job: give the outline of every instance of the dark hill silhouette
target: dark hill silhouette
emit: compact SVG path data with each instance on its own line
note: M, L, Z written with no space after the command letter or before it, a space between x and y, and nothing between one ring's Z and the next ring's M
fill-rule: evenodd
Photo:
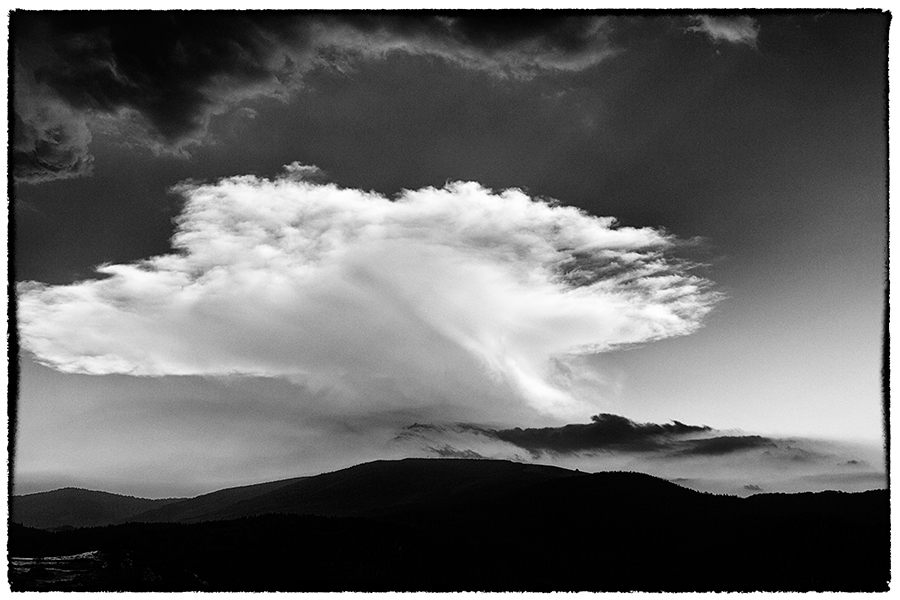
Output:
M760 494L747 498L699 493L638 472L583 474L563 469L497 461L450 459L380 461L287 483L251 497L233 493L234 509L204 500L212 512L190 512L199 505L184 500L173 517L194 523L144 522L52 532L13 526L8 547L12 557L64 556L97 551L115 576L105 584L93 579L67 584L67 589L266 591L887 591L890 574L889 496L885 489L862 493ZM13 560L12 589L54 589L43 574L25 569L35 561ZM147 571L120 567L130 564L148 565L155 578L138 575Z
M187 499L181 500L137 514L130 515L118 522L138 521L145 522L190 522L215 519L214 515L227 513L237 506L286 486L298 483L307 478L299 477L271 482L229 488Z
M63 527L87 527L120 522L142 512L174 502L181 499L147 499L76 488L64 488L55 490L11 497L11 521L26 526L43 529L51 529Z
M565 477L578 476L575 472L560 468L495 460L425 459L405 459L397 461L376 461L325 474L287 482L251 496L237 497L228 490L184 501L132 517L130 520L142 522L194 522L270 514L305 514L325 516L381 516L419 510L426 507L430 510L439 510L470 497L485 498L495 494L512 492L525 485ZM228 494L231 502L208 502L209 496Z

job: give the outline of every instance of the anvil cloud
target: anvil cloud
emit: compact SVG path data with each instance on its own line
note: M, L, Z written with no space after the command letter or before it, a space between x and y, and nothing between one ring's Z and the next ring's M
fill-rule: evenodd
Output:
M394 410L446 404L476 408L493 402L562 418L585 413L597 397L576 356L689 333L696 329L717 298L708 281L691 273L692 264L670 256L679 244L671 235L649 228L617 227L615 220L530 197L516 189L494 192L472 182L403 192L396 198L307 180L309 168L294 163L275 181L242 175L207 184L184 183L176 189L186 198L172 241L174 252L131 264L106 264L97 269L105 278L52 287L29 281L18 285L21 345L42 363L68 373L155 375L247 375L286 378L323 391L331 411Z

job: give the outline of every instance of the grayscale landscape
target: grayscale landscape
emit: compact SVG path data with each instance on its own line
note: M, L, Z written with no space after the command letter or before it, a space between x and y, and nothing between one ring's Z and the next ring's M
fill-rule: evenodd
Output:
M887 399L887 54L890 13L878 10L596 11L519 10L13 11L10 17L10 460L9 585L13 591L886 591L890 585L889 410Z

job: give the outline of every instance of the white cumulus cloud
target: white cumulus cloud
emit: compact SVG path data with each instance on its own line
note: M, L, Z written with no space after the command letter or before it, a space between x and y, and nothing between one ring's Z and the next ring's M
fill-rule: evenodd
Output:
M449 404L483 408L485 403L532 408L534 413L565 418L593 410L582 389L559 376L560 368L583 368L574 356L694 332L717 298L708 281L690 273L690 265L669 256L678 243L668 234L649 228L618 227L615 220L530 197L516 189L495 192L472 182L403 192L395 198L303 179L317 170L296 164L275 180L240 175L209 184L183 184L177 189L186 199L172 242L174 252L131 264L106 264L96 269L106 278L52 286L27 281L18 285L20 343L42 363L65 372L142 375L247 375L286 378L323 391L332 411L396 410Z

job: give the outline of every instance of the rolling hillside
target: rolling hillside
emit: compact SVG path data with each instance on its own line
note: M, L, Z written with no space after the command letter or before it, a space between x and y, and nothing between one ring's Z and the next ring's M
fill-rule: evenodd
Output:
M76 488L64 488L56 490L12 497L10 509L12 522L39 529L52 529L64 527L87 527L110 524L125 521L140 513L175 502L181 499L164 499L154 500Z
M562 468L490 460L424 459L406 459L398 461L376 461L321 475L270 484L265 490L262 485L226 490L186 500L133 516L130 520L141 522L178 522L185 523L270 514L307 514L325 516L382 516L426 509L433 510L442 509L473 497L487 498L500 493L508 494L524 486L540 482L579 475ZM258 493L238 495L235 491L244 489Z
M50 532L16 525L9 531L13 590L398 591L886 591L890 577L889 495L885 489L861 493L758 494L749 499L700 493L645 474L611 472L590 474L509 462L454 459L376 461L319 476L232 489L173 503L128 518L124 524ZM39 557L59 565L89 551L94 559L78 573L60 582L59 571L41 571Z

